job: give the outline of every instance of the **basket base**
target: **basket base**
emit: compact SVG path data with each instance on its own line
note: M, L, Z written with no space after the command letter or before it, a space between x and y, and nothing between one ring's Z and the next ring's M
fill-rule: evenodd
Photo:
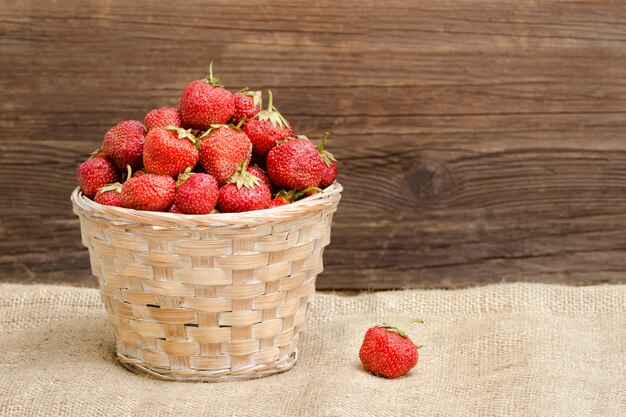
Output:
M139 360L130 358L118 353L118 359L124 367L136 374L147 376L157 379L162 380L186 382L223 382L248 380L262 378L286 371L292 368L297 361L298 354L296 350L280 361L269 365L260 365L238 369L233 371L177 371L161 369L148 368Z

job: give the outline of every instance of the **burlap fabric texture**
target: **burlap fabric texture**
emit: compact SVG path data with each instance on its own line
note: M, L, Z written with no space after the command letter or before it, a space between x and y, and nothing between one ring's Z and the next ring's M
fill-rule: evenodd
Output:
M158 381L129 372L116 361L114 340L97 290L55 286L28 286L0 284L0 415L49 416L191 416L195 415L282 416L626 416L626 286L567 287L536 284L502 284L456 291L417 290L345 296L317 293L296 366L287 372L256 380L220 383L193 383ZM396 380L379 379L363 370L357 357L364 331L373 323L399 323L418 317L426 323L411 330L415 341L421 344L419 365L406 376Z

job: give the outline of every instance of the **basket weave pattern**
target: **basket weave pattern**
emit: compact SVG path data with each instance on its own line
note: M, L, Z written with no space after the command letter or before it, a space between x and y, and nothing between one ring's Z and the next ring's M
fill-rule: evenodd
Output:
M190 216L137 211L99 205L84 197L77 189L72 195L74 210L80 217L83 244L89 249L92 271L97 278L110 323L115 331L118 359L134 371L146 372L163 379L190 380L224 380L260 377L289 369L297 359L298 335L305 326L308 307L314 296L316 276L323 270L322 256L324 247L330 242L330 226L340 198L341 186L335 183L321 194L275 209L249 213Z

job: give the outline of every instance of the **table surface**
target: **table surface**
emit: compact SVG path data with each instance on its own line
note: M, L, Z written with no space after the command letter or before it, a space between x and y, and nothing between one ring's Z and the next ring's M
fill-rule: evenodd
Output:
M213 384L165 382L132 374L116 361L114 336L97 291L65 287L0 285L0 341L4 353L0 365L0 410L19 415L83 416L88 415L178 416L182 415L295 416L485 416L624 416L624 342L626 334L623 318L626 313L626 286L573 287L531 284L503 284L457 291L418 290L381 292L346 298L335 294L317 294L309 314L307 326L299 340L298 361L292 370L266 378ZM425 322L407 331L420 347L418 365L403 377L393 380L382 379L364 371L357 356L366 329L375 323L404 323L419 316ZM194 327L169 323L166 336L177 340L169 343L188 346L198 345L197 341L181 342L179 338ZM132 332L141 329L142 336L157 337L149 319L140 319L144 325L127 327L123 337L134 340ZM141 352L168 360L165 341ZM214 343L200 343L202 349L214 349Z

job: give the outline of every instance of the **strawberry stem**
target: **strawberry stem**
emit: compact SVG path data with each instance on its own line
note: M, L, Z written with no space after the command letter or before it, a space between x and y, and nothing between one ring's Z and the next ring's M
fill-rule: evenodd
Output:
M126 180L130 179L131 177L132 179L132 169L130 165L127 165L127 175Z
M268 111L270 111L270 113L273 109L273 96L271 90L268 90L269 102L268 107Z
M329 132L325 132L325 133L322 138L321 142L318 146L318 150L322 151L323 150L324 150L325 143L329 135Z
M251 143L250 144L244 160L242 166L244 170L248 168L247 167L251 159L253 147Z
M219 79L213 76L212 68L213 62L213 60L211 60L209 70L209 74L203 81L208 84L212 85L216 87L223 87L223 86Z
M252 146L250 146L247 154L244 160L240 165L236 165L238 169L236 173L231 177L228 183L235 183L239 190L243 185L247 188L252 188L260 184L260 180L258 177L247 171L247 169L250 159L252 151Z
M329 167L334 163L332 162L336 162L336 159L333 154L324 149L325 145L325 143L329 135L329 132L326 132L322 138L321 143L317 145L317 150L325 164Z
M422 323L424 322L420 319L415 319L406 323L404 327L400 328L393 326L387 325L384 323L378 327L386 329L390 331L394 332L403 337L408 338L407 332L408 328L409 327L414 324Z
M295 200L299 200L301 198L306 194L309 192L314 191L317 193L321 193L322 191L320 188L316 187L311 187L298 191L294 194L294 198Z
M122 188L122 184L118 183L120 182L117 182L109 184L99 188L99 191L102 193L109 191L114 191L118 193L121 193Z
M289 124L276 108L273 104L273 95L271 91L272 90L268 90L269 100L268 108L266 110L262 110L255 116L261 121L268 121L275 127L288 128ZM261 107L261 105L258 106Z

